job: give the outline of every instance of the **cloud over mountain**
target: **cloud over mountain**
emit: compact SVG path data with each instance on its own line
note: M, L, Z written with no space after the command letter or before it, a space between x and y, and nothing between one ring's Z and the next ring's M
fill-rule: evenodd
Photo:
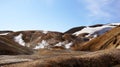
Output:
M118 5L120 4L120 1L118 0L85 0L80 2L83 2L85 6L83 7L85 8L87 12L87 16L90 18L89 20L91 21L92 22L100 20L104 20L109 21L114 20L120 17L119 14L120 16L119 12L120 8ZM90 20L90 19L94 19L92 20Z

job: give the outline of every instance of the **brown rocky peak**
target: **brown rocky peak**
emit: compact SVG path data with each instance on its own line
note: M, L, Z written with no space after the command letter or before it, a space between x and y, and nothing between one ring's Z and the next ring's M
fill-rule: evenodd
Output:
M80 50L87 50L90 51L88 50L92 51L104 49L110 49L115 48L119 48L120 44L120 26L119 26L115 28L113 28L113 29L98 37L86 43L81 45Z

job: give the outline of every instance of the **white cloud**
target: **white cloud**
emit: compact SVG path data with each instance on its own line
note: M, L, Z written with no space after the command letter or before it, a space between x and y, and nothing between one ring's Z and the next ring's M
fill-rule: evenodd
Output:
M110 13L109 10L106 9L110 8L110 5L114 3L112 2L115 0L85 0L82 2L84 2L86 6L85 5L85 9L89 10L88 11L88 17L91 17L89 18L93 17L92 18L91 21L92 19L92 23L94 21L103 19L110 20L111 17L113 17L113 14ZM111 7L110 11L112 9ZM80 1L81 0L79 0L79 1Z
M104 10L109 4L112 4L110 3L114 0L85 0L86 4L86 9L90 12L89 15L89 16L99 18L110 18L111 16L111 15L108 11Z

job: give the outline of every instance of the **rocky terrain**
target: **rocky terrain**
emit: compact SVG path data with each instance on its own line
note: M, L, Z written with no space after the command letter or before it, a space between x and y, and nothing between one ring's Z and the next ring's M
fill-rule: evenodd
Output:
M5 67L112 67L112 66L116 67L120 67L120 27L120 23L112 23L108 24L100 24L88 26L85 26L75 27L65 32L50 31L36 30L17 31L0 31L0 66Z

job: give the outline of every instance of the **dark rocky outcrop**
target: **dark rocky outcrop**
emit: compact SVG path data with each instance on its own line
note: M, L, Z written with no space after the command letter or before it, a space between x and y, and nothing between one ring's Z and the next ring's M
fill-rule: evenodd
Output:
M104 25L102 24L98 24L89 26L90 27L99 27Z
M67 33L71 34L81 30L87 26L81 26L79 27L75 27L65 32L66 33Z

